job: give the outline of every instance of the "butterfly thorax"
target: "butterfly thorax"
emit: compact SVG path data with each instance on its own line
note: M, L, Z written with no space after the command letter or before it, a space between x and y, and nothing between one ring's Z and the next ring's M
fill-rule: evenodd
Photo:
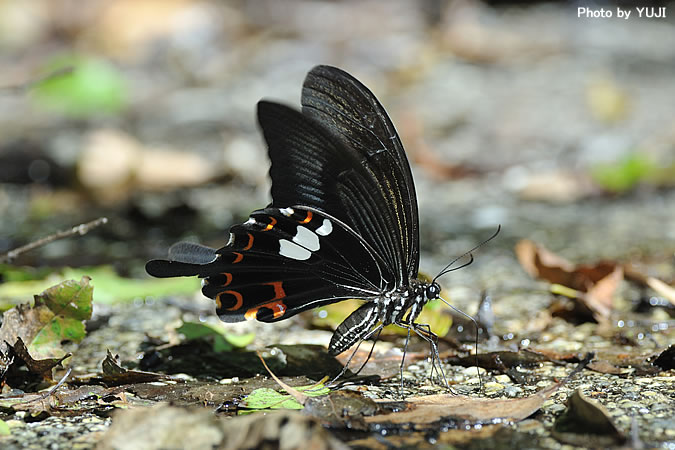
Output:
M382 322L385 325L406 323L407 324L414 322L421 312L423 307L430 300L426 296L430 283L418 280L412 280L409 286L401 287L386 293L381 297L376 300L378 321Z
M437 298L441 288L435 282L431 283L415 279L410 281L408 286L401 287L385 292L380 296L371 301L365 303L344 320L337 328L331 340L329 347L329 352L335 355L344 351L360 340L368 339L375 330L387 325L396 324L405 326L413 323L417 318L428 301ZM382 324L376 327L378 323Z

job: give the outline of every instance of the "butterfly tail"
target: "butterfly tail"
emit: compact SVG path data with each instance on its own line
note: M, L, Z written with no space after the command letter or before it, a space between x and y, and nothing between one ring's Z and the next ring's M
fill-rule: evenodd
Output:
M152 260L147 263L145 268L148 273L154 277L163 278L182 276L194 276L201 275L204 271L204 266L209 264L215 261L217 257L216 250L212 248L197 244L185 242L180 242L173 245L169 250L168 260Z

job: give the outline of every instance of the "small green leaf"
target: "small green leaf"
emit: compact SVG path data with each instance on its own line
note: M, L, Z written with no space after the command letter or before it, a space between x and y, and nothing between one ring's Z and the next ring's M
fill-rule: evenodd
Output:
M281 409L303 409L302 405L290 395L280 393L272 389L266 388L262 388L252 391L246 399L245 404L246 408L250 410ZM310 397L317 397L329 394L330 389L321 384L308 385L294 388Z
M28 349L31 355L54 356L62 356L64 352L61 347L62 341L80 342L86 335L84 321L91 317L92 305L93 287L89 284L90 278L84 276L79 282L68 280L51 287L35 297L35 304L32 309L37 313L32 315L32 323L25 323L36 331L33 337L28 344Z
M282 394L272 389L266 388L260 388L253 391L246 399L246 407L249 409L259 410L266 409L301 409L304 407L288 394Z

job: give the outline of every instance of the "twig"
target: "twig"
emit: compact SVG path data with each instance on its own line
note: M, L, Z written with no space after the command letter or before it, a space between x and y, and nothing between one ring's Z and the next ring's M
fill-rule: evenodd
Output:
M31 80L22 83L0 86L0 93L3 91L8 91L14 93L19 92L24 92L34 88L44 82L63 77L72 74L75 70L75 66L65 66L67 67L60 68L53 71L44 76Z
M66 238L77 234L84 235L93 229L107 223L108 219L104 216L93 221L78 225L68 230L62 230L12 250L0 256L0 263L10 262L21 254L45 245L54 241Z
M41 395L41 399L44 399L49 397L55 393L58 389L60 387L64 384L72 372L72 368L68 368L67 372L66 373L59 381L56 385L47 392Z

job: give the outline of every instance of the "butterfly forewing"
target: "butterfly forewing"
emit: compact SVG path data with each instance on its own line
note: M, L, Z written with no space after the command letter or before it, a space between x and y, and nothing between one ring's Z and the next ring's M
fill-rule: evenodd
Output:
M373 203L354 201L348 206L349 216L348 223L368 241L373 243L384 254L394 254L393 264L399 269L399 283L407 286L408 279L417 277L419 265L419 241L417 200L411 171L406 155L397 133L385 110L370 90L346 72L330 66L317 66L309 72L304 82L302 96L303 114L315 120L340 137L362 156L362 163L366 166L377 185L384 204L377 204L377 209L362 210ZM359 188L347 184L343 187L354 197L358 197L355 192L361 192ZM377 245L382 232L389 233L393 238ZM372 216L381 216L383 220L373 221Z
M260 102L258 106L258 118L269 149L269 156L272 162L271 169L273 205L279 207L291 204L299 204L327 211L345 223L371 245L387 267L398 276L394 280L400 284L401 248L398 242L398 228L394 217L388 213L387 203L381 189L381 182L364 161L364 156L312 119L293 109L272 102ZM355 214L359 216L359 220L352 220Z

